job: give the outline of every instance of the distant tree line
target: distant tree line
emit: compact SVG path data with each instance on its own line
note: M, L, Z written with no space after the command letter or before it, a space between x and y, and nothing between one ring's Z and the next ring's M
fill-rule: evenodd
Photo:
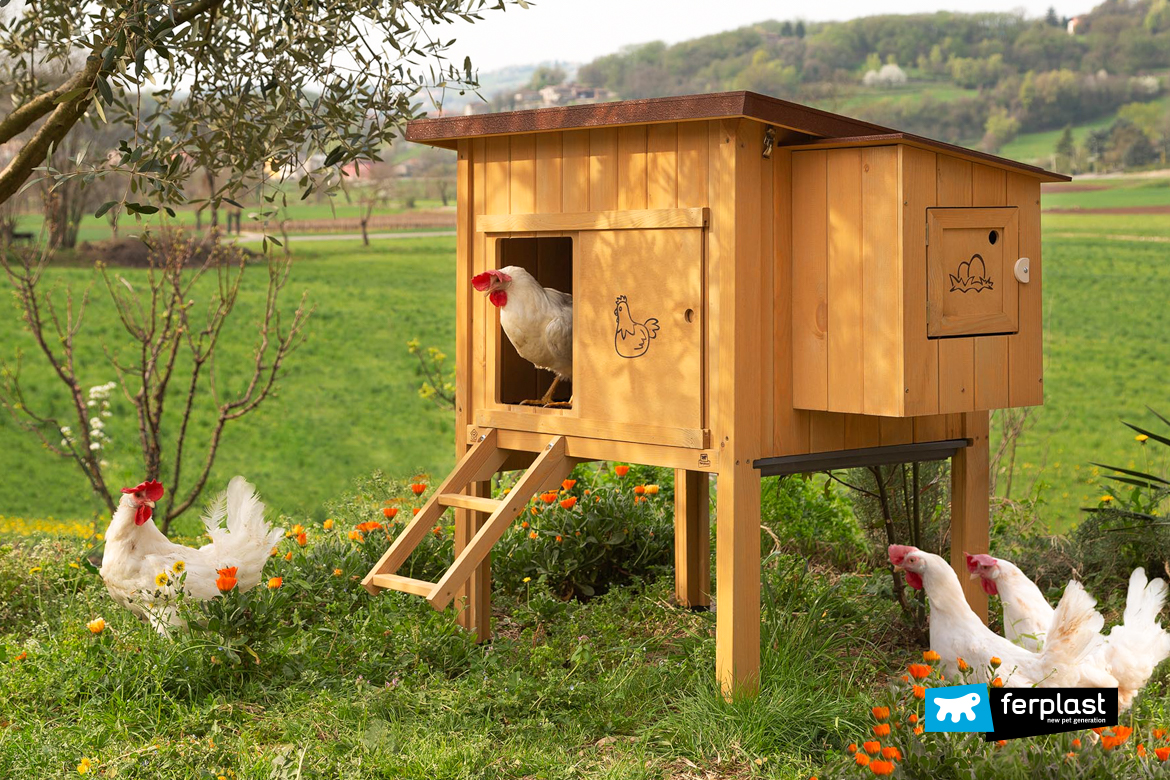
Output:
M952 141L982 142L992 148L1019 132L1058 128L1111 113L1127 103L1150 101L1162 91L1158 78L1147 75L1170 67L1170 2L1166 0L1108 0L1077 20L1074 34L1068 33L1068 21L1051 12L1035 20L1013 13L962 14L949 12L903 16L875 16L843 22L809 23L772 21L675 44L651 43L597 59L578 70L579 82L609 88L625 99L736 89L747 89L843 111L874 122ZM924 95L908 95L899 71L921 86L931 86Z

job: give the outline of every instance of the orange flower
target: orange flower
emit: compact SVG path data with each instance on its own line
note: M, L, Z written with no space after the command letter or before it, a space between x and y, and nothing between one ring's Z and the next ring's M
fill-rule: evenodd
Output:
M921 735L924 731L924 727L921 723L914 728L913 733L917 735Z
M22 652L13 658L13 662L18 662L23 661L27 659L27 652Z
M870 761L871 761L870 757L863 752L857 752L855 755L855 763L859 766L863 767L869 765Z
M622 477L626 476L629 470L629 466L625 465L619 465L614 467L614 472L618 477Z
M420 513L421 509L421 508L416 507L412 509L412 516L416 516Z
M991 682L992 687L1002 688L1004 685L1003 680L997 676Z
M284 556L284 560L288 561L292 561L293 559L293 553L294 552L290 551Z
M283 581L282 577L273 577L269 579L267 585L268 589L273 590L278 589L282 587Z
M557 500L558 496L556 492L551 491L545 493L541 495L541 499L545 504L550 504Z
M1116 726L1112 728L1113 735L1119 740L1118 744L1119 744L1127 740L1134 730L1130 727L1124 726Z
M529 528L529 522L526 520L521 523L521 528L525 529Z
M349 531L348 537L349 539L358 543L364 543L364 538L360 532L356 530Z
M396 516L399 511L397 507L384 507L382 511L383 511L384 517L388 519L392 519Z
M907 683L911 680L910 679L908 675L902 675L901 677L902 681Z
M101 634L106 629L106 624L103 618L99 617L86 624L91 633L95 635Z
M334 521L331 519L326 519L323 523L323 530L331 530L334 526Z
M341 568L335 568L333 571L333 576L337 577L342 576L343 572Z
M1007 742L1006 740L997 740L996 745L1001 748L1006 746Z
M431 532L437 537L442 536L442 526L437 524Z
M1166 733L1164 729L1159 728L1155 728L1152 733L1154 737L1159 739L1163 737Z
M1170 746L1163 746L1155 749L1155 754L1159 761L1164 762L1170 759Z
M577 480L573 479L565 479L562 483L562 489L565 491L570 491L576 484Z
M571 509L576 505L578 498L571 496L560 501L560 506L565 509Z
M531 531L529 535L530 539L535 539L539 536L538 535L536 531Z
M538 515L538 511L536 506L530 508L530 511L531 515L536 516Z
M895 764L889 761L879 759L871 762L869 766L870 770L876 775L883 776L892 774L895 768Z
M307 535L303 532L296 535L296 540L299 546L303 547L307 545Z
M878 720L883 721L889 718L890 712L889 707L880 707L874 706L871 711L874 717Z
M1104 732L1105 728L1106 727L1095 727L1090 730L1092 731L1100 736Z
M560 543L564 540L563 539L561 535L557 535L555 539L556 542Z
M289 532L289 536L296 536L300 534L304 533L305 529L302 525L296 523Z
M993 669L999 667L1002 663L1000 658L994 656L990 658L990 665Z
M375 521L367 521L357 525L356 528L359 532L366 533L373 530L379 530L385 528L382 524Z
M914 685L912 688L912 693L915 698L921 699L925 699L925 687L920 685Z
M228 592L237 586L237 576L238 567L228 567L217 570L218 577L216 581L216 586L220 592Z
M634 493L637 495L644 495L646 491L645 485L639 485L634 487Z
M970 669L969 665L963 658L959 657L956 661L958 669L961 671L967 671Z
M871 754L877 754L880 750L881 746L879 741L867 741L863 743L862 747L865 752Z
M852 753L853 753L857 752L858 748L856 744L857 743L852 743L848 746L847 750Z
M1107 735L1103 735L1101 738L1101 745L1104 750L1109 751L1120 745L1123 741L1113 736Z
M908 719L910 724L914 724L918 722L918 717L916 713L911 713Z
M635 495L635 503L639 503L643 501L648 500L643 496L639 495Z
M1079 749L1082 744L1080 738L1074 738L1071 744L1074 749Z
M931 663L940 661L941 657L938 653L932 650L928 650L923 653L924 660Z
M872 727L872 729L875 735L881 737L888 736L890 733L890 727L889 723L880 723Z
M1144 744L1139 743L1136 749L1136 752L1139 757L1144 757L1148 754L1145 747Z
M908 668L910 675L919 680L923 679L929 676L932 670L930 666L923 664L910 664Z
M881 753L884 758L891 760L901 760L903 756L899 748L892 746L887 746L882 748Z
M655 495L659 493L660 487L655 484L649 484L645 486L645 491L647 495Z
M426 491L427 485L424 483L415 483L410 486L412 491L416 496L421 494Z

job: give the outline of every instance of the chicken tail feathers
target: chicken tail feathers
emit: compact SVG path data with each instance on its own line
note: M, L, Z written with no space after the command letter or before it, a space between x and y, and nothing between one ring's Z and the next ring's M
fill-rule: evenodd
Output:
M660 327L657 318L650 318L645 321L644 325L647 331L649 339L654 339Z
M240 590L247 590L258 583L271 550L278 544L284 533L282 528L273 529L264 518L265 506L257 494L254 486L241 476L236 476L229 483L227 489L212 501L203 519L212 542L213 554L217 568L236 566Z
M1154 628L1159 614L1164 606L1168 593L1167 583L1160 579L1149 581L1143 568L1139 567L1134 570L1130 578L1123 621L1126 626L1149 630Z
M1042 654L1057 669L1077 667L1088 651L1094 647L1104 625L1104 617L1095 609L1096 601L1078 581L1070 581L1056 609Z

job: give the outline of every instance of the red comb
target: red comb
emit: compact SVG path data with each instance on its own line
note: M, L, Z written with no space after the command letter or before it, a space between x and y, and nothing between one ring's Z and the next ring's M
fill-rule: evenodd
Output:
M164 487L160 482L153 480L143 482L132 488L122 488L121 492L125 494L132 494L143 493L146 499L152 501L157 501L164 495Z
M888 549L888 554L890 563L896 566L901 564L905 557L911 553L916 552L918 548L912 546L902 545L890 545Z

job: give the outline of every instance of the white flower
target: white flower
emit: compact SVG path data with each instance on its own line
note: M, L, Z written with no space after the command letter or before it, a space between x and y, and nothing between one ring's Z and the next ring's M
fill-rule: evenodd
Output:
M90 418L89 422L91 429L95 429L99 430L104 427L104 423L99 417Z
M67 437L71 436L72 432L70 426L63 426L59 429L63 436Z
M92 442L90 445L90 451L97 451L101 449L101 444L97 442Z
M109 466L109 462L104 459L99 460L99 465L103 468L105 468Z

